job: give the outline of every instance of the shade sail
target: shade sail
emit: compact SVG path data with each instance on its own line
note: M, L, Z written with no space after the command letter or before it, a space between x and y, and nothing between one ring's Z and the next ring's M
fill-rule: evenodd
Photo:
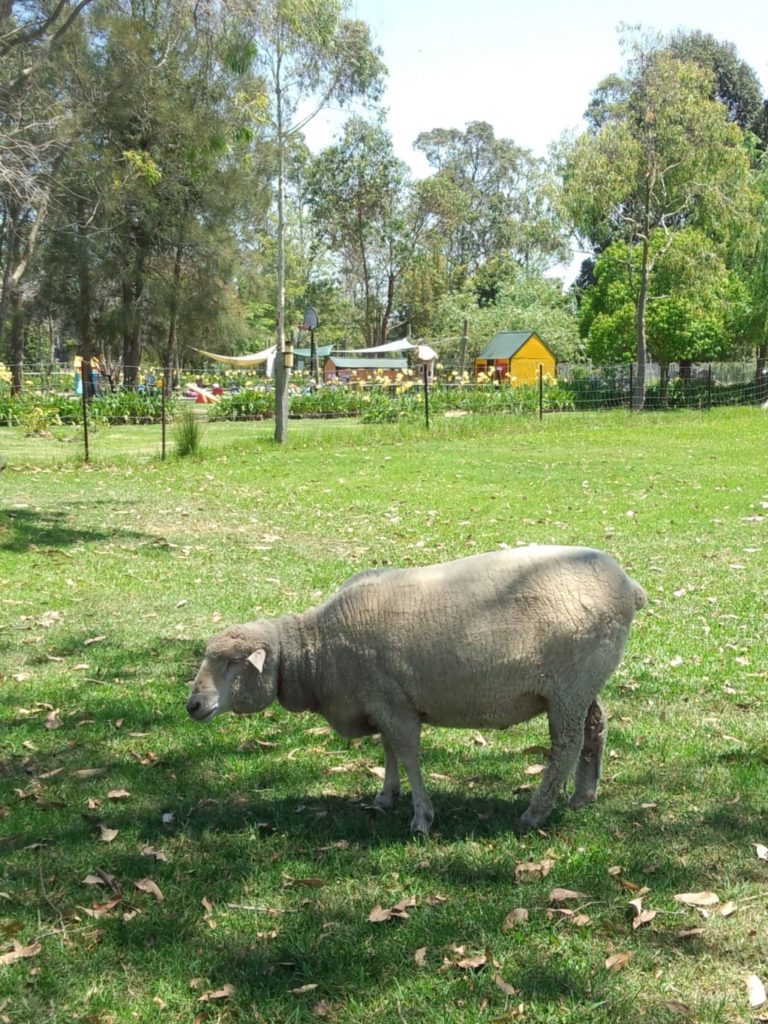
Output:
M276 346L272 346L268 348L256 353L239 356L222 355L195 348L193 350L213 360L234 366L243 367L243 368L271 362L274 358L276 350Z

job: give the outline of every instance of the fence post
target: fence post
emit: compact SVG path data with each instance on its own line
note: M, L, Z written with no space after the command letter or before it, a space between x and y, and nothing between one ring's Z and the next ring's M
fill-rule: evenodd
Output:
M708 366L708 382L707 387L708 403L707 407L711 410L712 404L712 369L711 362Z
M161 456L162 460L166 460L166 403L167 389L169 385L168 367L164 371L161 393Z
M81 391L83 418L84 463L88 464L90 459L89 450L88 415L88 391L91 378L89 362L82 359L80 369Z
M630 362L629 369L629 408L631 413L633 406L632 404L633 400L633 389L634 385L633 370L634 364Z
M423 370L423 383L425 407L425 420L426 428L429 429L429 402L428 379L428 365L425 361L422 366Z
M539 420L543 420L543 367L540 363L538 368L539 402Z

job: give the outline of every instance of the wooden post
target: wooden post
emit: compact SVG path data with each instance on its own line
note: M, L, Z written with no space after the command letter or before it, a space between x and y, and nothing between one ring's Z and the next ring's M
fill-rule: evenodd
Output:
M539 419L543 420L543 365L539 363L539 372L538 374L539 378L538 382L539 386Z
M633 411L632 399L634 383L633 385L633 363L630 363L629 370L629 402L630 412Z
M712 378L712 369L711 362L708 366L708 382L707 386L708 402L708 409L711 409L712 405L712 387L713 383Z
M467 335L468 321L466 317L463 322L463 329L460 347L460 373L463 375L465 368L465 363L467 343L468 339Z
M423 385L424 391L425 413L425 420L426 428L429 429L429 403L428 380L428 368L426 360L423 364Z
M81 393L83 417L84 462L88 464L90 459L89 450L88 417L88 386L86 382L91 380L90 363L85 360L81 360L80 370L81 386Z
M162 460L166 460L166 421L167 403L166 399L169 382L169 367L164 368L163 382L161 392L161 456Z

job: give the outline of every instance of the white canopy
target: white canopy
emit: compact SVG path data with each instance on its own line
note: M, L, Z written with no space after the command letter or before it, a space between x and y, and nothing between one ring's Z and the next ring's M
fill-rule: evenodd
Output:
M233 356L217 354L196 348L192 350L200 353L213 360L237 367L246 368L265 363L267 364L267 374L271 376L273 367L276 350L275 345L256 353L239 356Z
M429 345L423 344L413 344L404 339L398 341L394 341L377 346L361 349L356 349L355 353L364 354L390 352L400 352L408 350L416 350L416 354L418 359L423 362L429 362L438 358L438 354Z

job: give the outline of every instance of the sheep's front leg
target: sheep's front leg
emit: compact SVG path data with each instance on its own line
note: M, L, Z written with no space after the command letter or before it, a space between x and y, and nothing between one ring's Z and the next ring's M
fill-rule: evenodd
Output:
M391 808L395 800L400 794L400 782L397 757L387 737L382 734L381 739L385 755L385 773L382 787L374 799L374 805L383 810L387 810Z
M604 710L596 699L591 705L587 713L584 730L584 740L576 770L574 791L569 800L569 808L576 809L596 801L607 731L607 720Z
M434 818L434 810L424 785L419 762L421 724L417 717L401 712L388 715L386 727L380 720L381 732L385 750L389 747L395 759L399 760L405 768L411 788L414 813L411 823L411 832L415 834L427 834ZM385 770L385 789L386 787L386 768Z
M583 746L584 738L584 723L586 712L575 716L572 708L562 708L550 703L549 712L549 721L551 744L551 753L539 786L533 795L530 806L521 817L520 823L523 828L538 828L545 822L551 812L559 792L572 772Z

